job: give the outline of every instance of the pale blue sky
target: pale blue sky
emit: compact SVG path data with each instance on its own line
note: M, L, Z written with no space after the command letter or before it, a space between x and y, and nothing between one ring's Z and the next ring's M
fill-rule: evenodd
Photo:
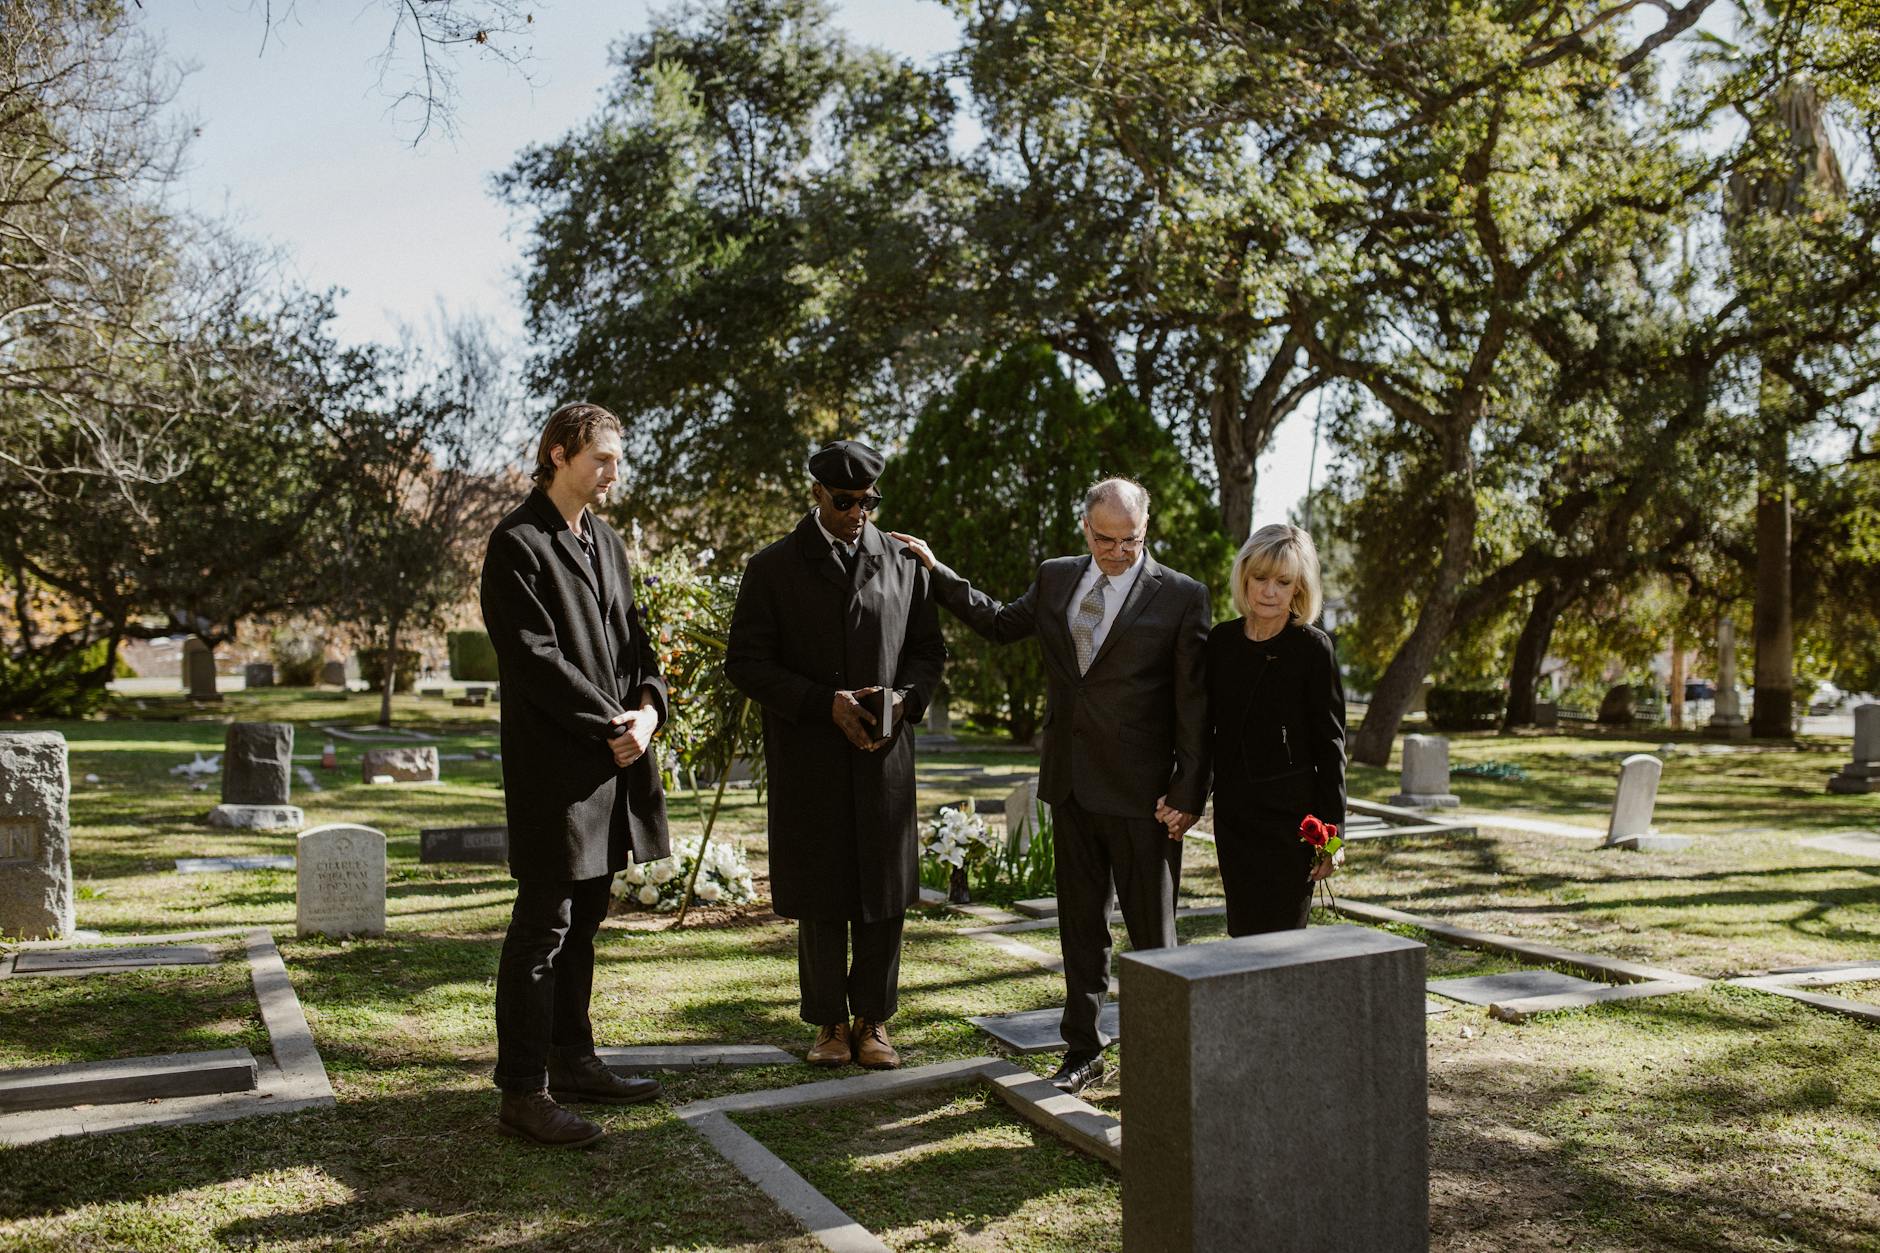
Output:
M648 5L546 0L535 13L536 35L526 74L469 55L458 58L456 131L411 145L411 117L390 112L391 97L379 82L377 63L392 27L389 9L373 0L303 1L268 31L257 0L145 0L138 21L163 39L172 57L192 67L176 105L201 128L180 195L196 209L229 216L248 235L280 247L290 276L311 288L340 288L338 331L348 341L388 339L401 323L422 327L438 309L481 312L521 344L520 232L511 213L490 194L490 181L524 146L556 138L591 115L608 80L608 48L619 37L645 28ZM931 0L850 0L837 6L843 23L857 39L925 61L954 45L957 28L950 12ZM1262 463L1255 523L1282 520L1304 490L1311 436L1309 412L1289 422Z

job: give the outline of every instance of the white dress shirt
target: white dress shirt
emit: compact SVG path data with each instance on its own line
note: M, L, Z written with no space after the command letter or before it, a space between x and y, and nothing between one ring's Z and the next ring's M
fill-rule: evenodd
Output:
M1108 632L1116 619L1144 565L1147 550L1140 550L1132 565L1123 573L1109 577L1109 584L1103 591L1104 609L1102 620L1092 629L1092 656L1101 649ZM1103 572L1093 557L1086 571L1074 589L1067 610L1067 623L1074 629L1080 606Z

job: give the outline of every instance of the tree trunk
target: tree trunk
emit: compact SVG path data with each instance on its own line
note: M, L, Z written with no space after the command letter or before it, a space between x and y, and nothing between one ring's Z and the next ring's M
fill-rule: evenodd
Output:
M1241 416L1244 371L1241 354L1231 347L1217 349L1211 394L1208 399L1211 442L1220 490L1220 507L1223 530L1236 550L1250 536L1258 449L1248 447L1248 429Z
M1790 569L1791 518L1786 405L1770 403L1772 388L1787 389L1766 377L1763 392L1764 435L1756 510L1756 594L1753 617L1755 656L1751 734L1759 738L1791 739L1793 735L1793 630Z
M1553 631L1566 602L1557 581L1548 580L1538 584L1525 624L1516 644L1508 681L1508 700L1503 729L1533 725L1536 689Z
M1674 628L1670 647L1669 708L1669 724L1673 730L1684 730L1684 692L1686 677L1686 660L1679 632Z
M1454 623L1463 586L1472 564L1477 516L1472 459L1468 443L1473 421L1458 422L1445 438L1445 538L1440 563L1411 634L1399 648L1380 679L1359 730L1350 742L1349 759L1367 765L1386 766L1400 722L1409 710Z
M392 699L395 685L398 653L399 621L397 617L393 617L388 624L387 646L384 661L381 688L381 707L378 725L390 728L392 721L391 713Z
M1021 695L1018 682L1008 682L1009 733L1014 744L1029 744L1037 732L1039 718L1035 706L1035 695L1027 694Z

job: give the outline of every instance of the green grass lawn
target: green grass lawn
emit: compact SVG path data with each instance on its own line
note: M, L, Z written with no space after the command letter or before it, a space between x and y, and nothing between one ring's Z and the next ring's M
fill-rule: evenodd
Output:
M500 867L418 864L419 828L502 821L499 763L448 759L441 785L386 788L359 783L359 743L339 740L340 767L320 770L317 722L368 723L377 702L276 690L233 694L215 711L148 697L124 719L56 725L71 742L79 925L113 935L258 924L274 930L339 1097L336 1109L220 1125L147 1131L0 1150L0 1249L812 1249L811 1241L671 1115L678 1102L826 1077L802 1065L670 1076L664 1102L597 1114L613 1133L593 1151L555 1154L494 1135L492 981L513 887ZM1768 994L1721 987L1506 1025L1465 1007L1429 1021L1433 1246L1440 1248L1880 1249L1880 1053L1871 1028ZM1880 958L1880 867L1795 843L1812 832L1880 829L1880 796L1832 797L1822 787L1847 742L1717 755L1693 737L1667 758L1658 826L1703 837L1686 853L1647 856L1513 832L1354 846L1338 895L1712 977L1813 962ZM746 1120L746 1127L896 1248L1094 1249L1119 1247L1120 1193L1115 1171L1058 1145L976 1091ZM605 1043L750 1042L801 1050L811 1033L796 1017L793 928L759 904L674 933L663 916L621 912L602 930L593 1018ZM292 852L293 836L210 831L201 821L217 797L168 772L196 752L219 752L226 718L291 720L321 792L294 787L310 823L361 821L388 834L388 936L347 942L295 939L292 873L175 874L176 857ZM211 1047L267 1048L239 956L221 966L0 983L0 1066ZM926 911L910 919L894 1041L910 1065L997 1051L963 1018L1059 1004L1059 978L960 934L977 920ZM1589 736L1455 736L1452 760L1519 765L1524 781L1454 777L1465 806L1598 825L1622 756L1661 741ZM971 797L994 806L1036 760L987 740L922 760L921 805ZM496 712L401 696L395 720L434 732L447 756L496 750ZM761 798L733 789L719 831L746 843L760 877L767 866ZM1194 840L1183 855L1184 903L1221 899L1212 848ZM1429 952L1432 977L1497 973L1516 962L1438 943ZM1381 800L1395 789L1395 771L1356 769L1352 794ZM1085 1095L1117 1113L1127 1046L1108 1078ZM685 792L670 798L678 834L697 830L698 808ZM1223 936L1218 917L1182 920L1185 942ZM1049 953L1057 934L1046 928L1016 937ZM1877 1001L1873 983L1830 991Z

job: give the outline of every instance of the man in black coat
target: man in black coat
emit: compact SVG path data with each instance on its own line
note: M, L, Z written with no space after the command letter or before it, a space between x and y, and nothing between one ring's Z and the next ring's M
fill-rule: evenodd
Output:
M616 1075L597 1058L588 1014L594 969L593 937L607 914L612 876L629 864L670 855L664 797L650 741L666 715L667 687L633 598L626 552L620 537L589 508L603 503L617 477L622 445L619 420L600 406L576 402L552 414L539 442L534 492L495 528L488 545L481 578L481 608L500 665L501 737L509 864L519 888L500 960L496 990L500 1132L548 1145L577 1146L597 1141L603 1129L557 1102L633 1103L657 1096L658 1082Z
M896 1009L904 911L919 898L913 738L902 726L922 717L943 672L944 648L925 570L866 520L882 501L872 488L885 463L878 452L856 441L838 441L811 457L813 509L790 534L754 555L745 571L732 621L725 664L730 680L763 708L768 792L770 871L774 911L798 922L800 1014L820 1031L807 1056L812 1064L891 1068L899 1063L884 1026Z
M1071 1093L1103 1075L1107 1039L1098 1022L1109 981L1111 942L1108 918L1113 896L1120 905L1133 949L1174 946L1174 898L1180 872L1181 836L1203 811L1209 784L1205 650L1211 619L1206 586L1155 561L1145 550L1149 500L1146 490L1128 479L1107 479L1087 492L1082 523L1090 554L1045 561L1024 596L1005 605L975 589L914 538L890 532L930 568L935 598L976 632L1000 644L1037 636L1047 671L1047 706L1038 796L1052 807L1058 914L1068 996L1060 1028L1068 1050L1052 1082Z

